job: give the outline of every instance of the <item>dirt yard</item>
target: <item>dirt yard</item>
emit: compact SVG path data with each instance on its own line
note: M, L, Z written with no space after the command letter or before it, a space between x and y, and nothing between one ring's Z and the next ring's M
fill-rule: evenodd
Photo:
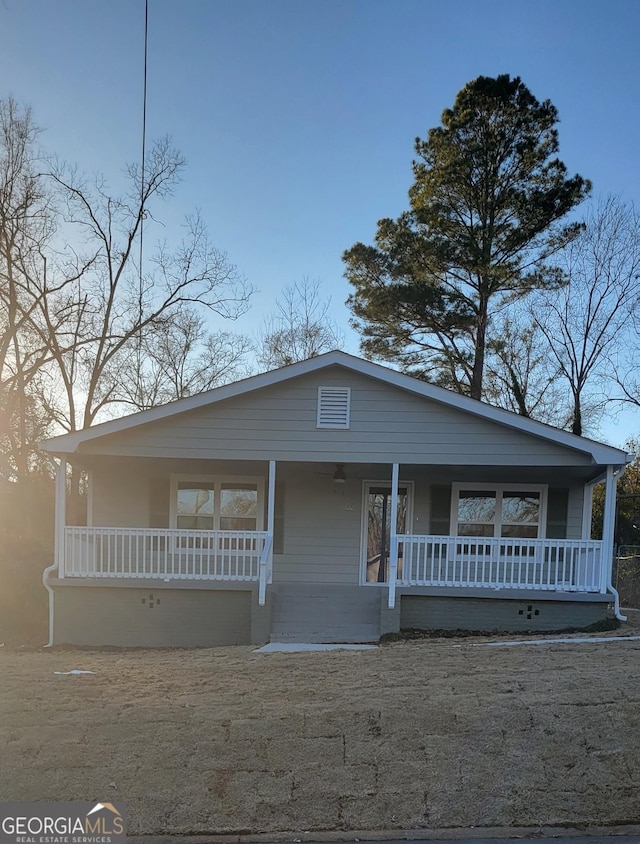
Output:
M640 641L488 647L489 639L437 640L396 643L373 651L257 655L249 647L172 651L23 651L0 648L0 800L121 800L127 805L130 833L355 830L461 827L636 824L640 822ZM89 669L96 674L77 676L54 675L70 669ZM640 625L633 623L608 636L637 633Z

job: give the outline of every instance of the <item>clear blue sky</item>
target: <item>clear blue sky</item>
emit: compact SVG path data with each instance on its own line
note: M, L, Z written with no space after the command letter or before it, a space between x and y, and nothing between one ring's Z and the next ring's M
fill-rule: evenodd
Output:
M260 292L242 329L251 334L283 286L307 276L320 279L325 295L332 295L334 317L346 327L348 284L342 277L341 253L358 240L372 241L378 218L397 215L406 207L415 136L424 136L465 83L479 75L518 74L539 99L549 98L560 111L560 155L570 171L593 179L595 193L616 193L640 205L640 0L282 0L150 0L148 103L148 136L170 135L189 163L184 180L163 216L170 228L178 225L184 213L199 207L215 242ZM0 0L0 97L10 94L33 107L36 120L45 130L42 145L89 172L100 171L117 182L125 162L140 159L144 0ZM625 431L606 431L608 439L622 441ZM357 353L357 337L350 333L348 350Z

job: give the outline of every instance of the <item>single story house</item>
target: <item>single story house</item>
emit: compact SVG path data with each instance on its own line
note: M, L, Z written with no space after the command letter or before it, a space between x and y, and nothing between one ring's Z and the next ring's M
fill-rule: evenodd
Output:
M630 458L624 452L440 388L376 364L336 351L162 406L48 440L42 447L58 460L55 561L43 577L50 594L51 642L86 645L191 646L275 641L366 642L398 629L550 630L586 626L605 617L611 602L619 615L618 597L611 583L616 478ZM88 514L86 526L65 524L66 464L84 468L88 477ZM606 482L603 538L591 540L592 486Z

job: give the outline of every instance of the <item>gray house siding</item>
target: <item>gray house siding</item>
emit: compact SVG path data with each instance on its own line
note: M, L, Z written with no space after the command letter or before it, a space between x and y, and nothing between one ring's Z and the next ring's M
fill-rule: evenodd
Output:
M88 442L79 451L94 454L244 460L274 459L311 462L334 461L476 465L536 466L589 465L590 457L573 450L452 408L337 366L300 377L169 419ZM317 429L317 391L319 386L351 386L351 421L349 430Z
M568 490L567 519L567 529L566 538L581 538L583 514L584 491L582 487L574 486Z
M348 584L357 585L359 581L359 570L361 523L361 482L352 478L338 491L330 477L316 476L309 467L288 468L283 471L282 489L284 497L282 516L284 532L283 553L274 555L274 582L298 582Z
M92 472L91 485L91 511L88 517L94 526L150 527L151 497L149 478L136 461L118 461L104 464Z

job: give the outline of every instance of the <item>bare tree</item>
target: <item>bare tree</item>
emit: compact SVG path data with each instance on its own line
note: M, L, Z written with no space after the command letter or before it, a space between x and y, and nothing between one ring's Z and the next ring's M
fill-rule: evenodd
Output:
M549 356L545 338L540 333L528 312L520 310L495 322L491 331L492 340L488 344L488 354L483 397L490 403L515 412L523 416L533 418L560 427L566 427L572 416L566 398L566 393L558 384L560 368L556 360Z
M49 162L37 148L39 133L29 110L10 99L0 101L0 475L13 479L27 476L38 462L37 441L58 429L73 431L125 406L143 407L189 394L244 373L243 362L249 342L205 324L205 318L235 319L246 311L252 290L222 252L212 246L198 214L186 219L180 243L159 242L140 271L142 226L148 243L158 225L154 215L158 201L170 196L185 163L167 139L154 145L143 168L129 167L124 194L115 196L103 179L85 180L73 168Z
M280 299L276 300L276 311L265 320L256 343L256 358L261 367L267 369L276 368L309 358L340 347L344 342L344 337L338 326L329 316L331 298L321 299L320 282L304 278L303 280L285 288Z
M165 242L159 243L144 272L139 269L136 246L144 222L148 238L154 201L170 196L185 163L167 139L154 146L144 169L144 182L139 168L133 166L128 169L128 191L121 197L112 196L102 178L90 185L69 168L59 167L49 174L65 205L65 228L69 242L79 243L76 261L84 267L75 290L65 289L65 298L43 301L41 311L43 329L50 338L49 350L65 394L65 408L56 418L68 431L90 425L105 408L144 392L142 384L132 390L122 389L122 372L134 358L140 369L133 377L144 379L145 357L151 342L144 338L180 333L185 311L196 309L226 319L235 319L246 311L252 290L224 254L210 244L204 224L198 215L186 219L183 240L173 249ZM66 313L65 330L56 323Z
M114 390L114 401L142 410L204 391L249 374L247 357L251 349L251 341L245 336L228 332L207 332L203 318L191 308L183 308L170 323L154 326L144 334L140 348L141 355L127 355L122 362L121 375Z
M564 267L569 278L569 285L555 293L547 292L536 300L533 310L536 325L545 339L550 354L557 364L562 379L566 385L571 399L571 430L577 434L583 434L585 401L596 398L597 389L610 382L611 370L610 359L627 337L630 318L637 306L640 290L640 219L634 208L612 196L600 202L589 212L583 232L563 253Z
M46 355L46 348L34 325L34 317L45 293L40 273L42 249L49 243L54 230L54 211L51 196L38 173L39 155L36 144L39 131L34 123L29 109L20 107L12 98L0 100L0 434L2 453L1 475L14 480L26 478L34 465L40 462L36 439L46 430L46 423L33 403L33 381Z

